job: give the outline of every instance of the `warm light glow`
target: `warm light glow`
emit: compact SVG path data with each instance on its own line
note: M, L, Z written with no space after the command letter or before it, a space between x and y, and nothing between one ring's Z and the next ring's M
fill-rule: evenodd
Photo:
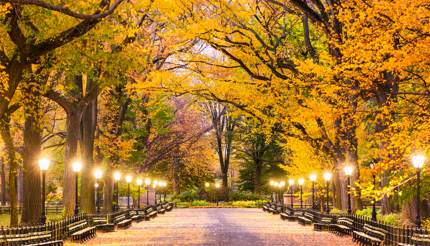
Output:
M125 179L127 183L131 183L133 178L132 177L131 175L126 175Z
M72 168L75 173L76 171L76 173L81 171L82 167L82 162L78 161L76 161L72 163Z
M154 180L153 183L153 188L156 188L158 185L159 180L158 182L158 180Z
M281 188L285 186L286 182L284 181L280 181L279 185Z
M323 175L323 177L325 181L330 181L332 177L332 173L330 172L325 172Z
M305 179L302 178L298 179L298 181L299 185L303 185L304 184L304 180Z
M94 186L96 187L94 188L96 188L100 187L99 186L98 182L97 184L96 182Z
M48 168L50 164L50 160L46 158L43 158L39 160L39 167L41 171L45 171L49 169Z
M145 185L148 186L151 184L151 179L149 178L145 178Z
M414 155L412 158L412 162L414 167L420 169L423 167L426 159L427 158L423 155Z
M119 171L115 171L113 175L115 181L119 181L121 178L121 173Z
M102 177L103 173L103 172L100 168L96 168L94 171L94 176L96 179L100 179Z
M353 171L353 167L349 165L348 165L344 167L344 171L345 175L350 176L352 175Z
M275 185L276 182L272 180L269 181L270 186L275 186L276 184Z
M309 179L313 182L315 182L317 179L317 175L315 174L311 174L309 177Z
M294 179L289 179L289 184L290 186L294 185L295 181Z
M216 189L220 188L220 184L219 183L215 183L215 187Z
M210 185L208 182L205 182L205 186L207 189Z
M136 184L139 186L141 186L143 184L143 180L139 178L136 180Z

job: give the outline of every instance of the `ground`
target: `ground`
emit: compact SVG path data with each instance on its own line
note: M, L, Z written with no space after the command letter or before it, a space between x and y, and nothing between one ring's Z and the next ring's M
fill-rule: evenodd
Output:
M290 246L303 245L334 246L345 246L354 245L349 237L340 237L328 232L315 232L311 226L302 226L295 222L289 222L281 220L279 216L266 213L259 209L219 208L208 208L204 209L192 208L187 209L175 209L150 221L138 223L134 223L131 228L110 233L97 233L97 237L87 242L90 245L122 245L126 246L135 245L236 245L244 246L251 245L286 245ZM70 242L65 245L73 245Z

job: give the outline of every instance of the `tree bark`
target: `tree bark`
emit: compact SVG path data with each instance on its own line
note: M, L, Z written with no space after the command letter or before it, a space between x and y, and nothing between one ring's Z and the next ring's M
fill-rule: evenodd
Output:
M40 222L41 208L41 187L40 172L38 164L38 161L41 156L41 132L39 116L40 110L40 97L33 94L32 102L31 105L26 104L26 116L24 130L24 152L23 156L24 178L24 184L23 203L21 223L26 224L37 224Z
M104 200L103 211L106 212L111 212L112 210L113 192L113 184L114 186L113 176L109 174L104 175L104 180L103 191L104 197L103 202Z
M10 130L10 124L9 120L5 116L0 122L0 130L1 136L6 147L7 153L7 160L9 167L9 186L10 208L11 208L10 215L11 217L10 222L10 226L16 226L18 225L17 192L17 187L16 183L18 171L18 164L16 158L16 152Z
M81 111L74 109L70 109L65 112L67 112L66 129L67 133L65 147L64 173L63 182L63 201L65 208L65 215L70 216L74 214L75 204L75 195L76 191L75 186L76 181L72 166L73 161L77 160L77 155L79 138L79 134L81 115ZM84 162L83 165L87 165Z
M262 162L261 158L258 158L254 160L255 164L255 175L254 188L254 192L258 194L262 193L261 192L261 184L262 166Z
M82 120L81 124L82 134L82 159L85 164L82 169L81 182L81 196L80 201L81 209L83 213L95 213L95 200L94 179L93 175L94 159L93 155L94 147L94 139L96 127L97 117L97 99L95 98L88 104L84 111Z
M5 167L5 163L3 157L0 157L1 173L0 178L1 176L1 199L2 204L5 204L7 200L6 191L6 180Z

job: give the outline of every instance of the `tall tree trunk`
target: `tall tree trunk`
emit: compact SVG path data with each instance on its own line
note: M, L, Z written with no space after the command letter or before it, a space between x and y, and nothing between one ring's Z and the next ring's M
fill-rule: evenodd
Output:
M109 173L108 173L104 176L104 180L103 191L104 197L103 201L104 203L103 208L104 212L111 212L112 210L113 187L114 183L113 180L113 176Z
M80 203L83 213L95 213L95 200L94 179L93 175L94 159L93 155L94 147L94 139L96 127L97 117L97 99L93 99L87 106L84 111L81 124L82 134L82 159L85 164L82 169L81 190L81 194Z
M23 156L24 178L24 186L22 215L21 222L24 224L36 224L40 222L41 208L41 183L40 172L38 164L38 161L41 156L41 132L39 115L40 117L40 96L35 95L33 94L31 98L31 103L27 103L25 106L26 116L24 130L24 152Z
M65 215L68 216L73 215L75 207L75 192L76 194L75 183L76 183L75 174L72 169L72 165L73 161L77 160L79 136L80 122L81 114L80 110L76 110L70 109L67 113L66 129L67 133L65 148L65 152L63 186L63 201L65 208ZM84 162L83 165L87 165Z
M0 157L1 173L0 178L1 176L1 199L2 204L5 204L7 200L6 191L6 180L5 167L5 163L3 157Z
M258 194L260 194L261 190L261 184L262 166L262 160L259 158L254 160L255 164L255 173L254 188L254 192Z
M14 226L18 225L18 211L17 206L18 202L17 197L17 185L16 185L18 170L18 163L16 159L16 152L10 130L10 125L9 119L0 119L0 130L1 136L6 147L7 153L7 160L9 168L9 186L10 208L10 213L11 217L10 222L10 226Z
M175 195L181 194L180 193L180 172L181 166L180 159L178 155L179 147L178 148L177 152L174 156L173 163L173 169L172 167L173 173L173 187Z

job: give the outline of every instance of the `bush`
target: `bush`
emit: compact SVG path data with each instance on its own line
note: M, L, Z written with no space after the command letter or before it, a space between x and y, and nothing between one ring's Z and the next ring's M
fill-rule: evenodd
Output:
M261 196L255 193L250 192L238 191L236 192L230 192L229 195L229 199L232 201L252 201L261 200L262 198Z
M182 202L191 202L197 200L201 200L201 198L197 192L192 190L187 190L189 191L185 191L174 197L174 200L178 200Z
M197 200L192 202L191 201L191 206L208 206L209 204L207 201L203 200Z

